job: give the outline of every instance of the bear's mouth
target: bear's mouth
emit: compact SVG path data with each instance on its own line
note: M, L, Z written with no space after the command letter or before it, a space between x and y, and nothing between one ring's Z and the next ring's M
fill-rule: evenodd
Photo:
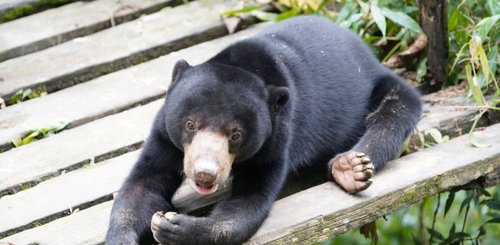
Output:
M199 183L196 182L190 179L187 180L192 188L193 189L200 194L205 195L211 194L215 192L217 190L218 186L218 184Z

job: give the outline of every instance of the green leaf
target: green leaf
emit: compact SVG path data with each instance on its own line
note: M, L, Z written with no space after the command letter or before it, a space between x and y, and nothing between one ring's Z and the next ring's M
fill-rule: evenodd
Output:
M263 21L276 21L278 15L274 13L270 13L259 10L254 10L250 12L250 14L259 19Z
M495 15L500 14L500 4L498 4L498 0L488 0L487 4L487 8L490 12L490 15Z
M417 67L416 76L416 80L420 82L422 79L427 73L427 57L425 57L420 60Z
M418 23L405 13L401 12L394 11L384 7L385 8L381 8L381 11L383 15L391 20L396 23L402 26L407 28L412 31L419 34L424 33L418 24Z
M455 30L456 26L457 27L460 15L460 7L456 7L458 8L455 8L448 20L448 30Z
M500 210L500 201L495 199L487 199L489 200L484 200L480 203L483 204L484 204L490 208L496 210Z
M228 11L221 13L222 16L228 16L228 17L236 15L242 13L248 13L254 10L256 10L266 5L267 4L253 4L255 5L250 5L245 7L241 9L234 10Z
M433 138L435 142L439 144L444 142L444 138L443 138L441 133L440 132L440 131L435 128L430 128L426 130L425 133L429 135Z
M418 239L420 238L415 237L415 236L412 232L411 236L412 235L413 244L416 245L420 245L423 243Z
M455 233L455 224L453 221L452 227L451 227L449 232L448 237L452 237L450 236Z
M472 94L475 101L479 106L483 106L484 104L484 99L480 88L477 83L477 78L472 76L471 65L469 64L467 64L465 68L466 72L466 76L470 91Z
M11 141L14 146L17 147L22 146L23 143L21 138L16 138Z
M344 4L340 11L339 10L338 16L336 20L336 23L340 24L349 18L349 16L353 14L355 9L353 6L353 4L347 3L345 4Z
M498 49L498 45L493 45L493 48L488 52L488 56L490 71L491 74L496 74L497 64Z
M360 19L361 19L363 15L362 13L357 13L359 14L354 14L349 17L346 21L342 23L344 26L349 27L354 23L358 23Z
M466 197L468 198L464 199L464 200L461 204L460 208L459 209L459 213L460 215L463 209L464 208L469 205L473 197L473 195L472 197L469 193L468 195L470 195Z
M455 192L450 192L446 202L444 211L443 218L445 218L454 200L455 196Z
M381 12L380 8L378 7L374 1L372 1L370 6L371 14L372 17L378 27L382 33L383 37L387 36L386 35L386 21L385 17Z
M22 92L21 100L24 100L29 97L29 96L32 92L32 91L31 89L27 89Z
M474 28L474 33L477 35L483 40L487 37L489 32L491 29L496 23L500 18L500 14L498 14L493 16L487 17L481 20Z
M486 223L500 223L500 217L497 217L493 218L487 221Z
M476 116L470 130L469 135L469 141L474 147L481 148L491 147L491 145L480 143L476 141L475 140L473 137L473 133L479 120L486 111L487 113L487 110L481 110L481 112L477 115Z
M487 233L486 232L486 231L483 226L480 226L478 230L478 234L477 237L479 237Z
M427 231L432 235L432 237L438 238L440 240L444 240L444 238L442 234L435 230L427 227Z
M289 10L280 14L276 17L276 21L279 21L296 16L296 15L300 14L301 10L300 8L293 8Z
M488 59L484 50L481 44L479 44L478 49L478 54L480 59L482 71L483 71L483 75L484 77L486 82L485 85L486 87L489 83L489 77L490 69Z

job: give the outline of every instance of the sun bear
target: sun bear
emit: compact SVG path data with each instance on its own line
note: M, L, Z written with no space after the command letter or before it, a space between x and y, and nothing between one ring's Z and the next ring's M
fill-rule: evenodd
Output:
M248 240L259 228L267 216L289 173L307 166L319 164L327 166L330 177L350 194L369 188L373 174L397 153L405 139L414 128L421 114L421 101L418 93L390 70L381 65L369 49L356 34L321 17L296 17L273 25L251 38L234 43L203 64L192 66L182 60L175 65L171 83L163 106L156 116L150 135L135 166L119 191L113 206L106 244L151 244L155 239L162 244L240 244ZM231 196L217 204L207 217L199 217L170 213L166 219L151 219L157 211L172 212L176 209L171 203L172 196L185 177L195 192L206 195L214 192L231 174L233 178Z

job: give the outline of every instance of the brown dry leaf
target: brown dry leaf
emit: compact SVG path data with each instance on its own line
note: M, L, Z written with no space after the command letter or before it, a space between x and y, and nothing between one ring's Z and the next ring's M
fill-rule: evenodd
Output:
M407 64L412 57L414 57L423 50L424 50L427 45L428 41L427 36L423 34L419 34L416 38L414 42L408 47L408 49L402 52L392 55L387 61L383 63L386 66L390 68L399 68L407 66Z

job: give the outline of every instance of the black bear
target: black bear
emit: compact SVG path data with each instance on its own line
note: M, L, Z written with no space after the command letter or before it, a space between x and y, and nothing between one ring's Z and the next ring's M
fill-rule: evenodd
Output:
M356 34L321 17L297 17L273 25L251 38L234 43L203 64L192 66L181 60L176 65L164 105L157 115L149 137L135 166L118 193L112 211L110 224L106 239L106 244L152 244L154 239L163 244L241 244L254 234L266 218L290 171L317 164L329 165L330 177L348 192L353 193L366 189L370 185L372 175L397 153L406 137L414 128L421 114L421 102L419 94L381 64ZM207 217L198 217L169 213L169 217L150 222L156 211L175 212L171 199L184 177L198 194L212 194L229 175L233 175L231 196L217 204Z

